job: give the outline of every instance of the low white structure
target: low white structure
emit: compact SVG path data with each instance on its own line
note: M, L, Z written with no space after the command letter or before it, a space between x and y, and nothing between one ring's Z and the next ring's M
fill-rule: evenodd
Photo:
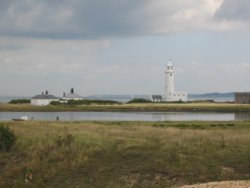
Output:
M154 95L150 96L151 101L154 102L162 102L163 101L163 97L160 95Z
M63 99L66 100L81 100L84 98L79 95L74 93L74 88L71 88L70 93L66 94L65 92L63 95Z
M31 98L31 105L39 106L43 106L48 105L53 101L59 101L59 98L55 97L56 96L50 95L49 96L48 91L45 91L47 92L40 94L42 95L37 95Z
M168 102L181 101L187 101L187 93L185 92L177 92L175 91L174 80L174 70L173 65L171 61L169 61L165 71L166 79L165 94L165 98L164 100Z

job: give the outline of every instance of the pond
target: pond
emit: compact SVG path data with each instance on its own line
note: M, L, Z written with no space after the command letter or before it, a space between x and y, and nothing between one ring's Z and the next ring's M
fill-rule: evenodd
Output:
M39 120L56 120L58 117L60 120L71 121L82 121L86 120L109 121L191 121L195 120L210 121L250 121L250 112L244 113L219 113L213 112L215 113L197 112L0 112L0 120L4 121L22 117L22 116L26 116L30 119Z

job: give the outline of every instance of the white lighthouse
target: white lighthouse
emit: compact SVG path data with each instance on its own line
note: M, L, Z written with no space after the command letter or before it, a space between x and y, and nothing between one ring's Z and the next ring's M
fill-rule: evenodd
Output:
M187 101L187 93L185 92L175 92L174 79L174 70L173 65L171 60L170 60L167 65L165 73L166 78L165 87L165 101L173 102L174 101Z
M167 93L174 93L174 73L173 66L171 61L169 61L167 66L166 69L165 74L166 72L166 87L165 85L166 89L165 87L166 93L166 97L167 95Z

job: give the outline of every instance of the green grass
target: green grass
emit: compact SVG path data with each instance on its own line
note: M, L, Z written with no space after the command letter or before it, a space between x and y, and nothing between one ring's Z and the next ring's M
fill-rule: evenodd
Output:
M0 111L114 111L112 112L119 111L172 111L170 112L177 111L189 111L198 112L202 111L207 112L250 112L250 104L243 104L221 103L147 103L145 104L111 104L113 105L108 104L102 105L98 104L84 105L58 105L38 106L34 106L27 104L0 104Z
M16 143L10 152L0 152L0 187L56 187L60 188L75 187L170 187L188 184L213 181L232 180L250 180L250 122L111 122L107 121L77 122L33 122L5 122L17 135ZM25 175L31 172L33 176L32 180L25 182Z

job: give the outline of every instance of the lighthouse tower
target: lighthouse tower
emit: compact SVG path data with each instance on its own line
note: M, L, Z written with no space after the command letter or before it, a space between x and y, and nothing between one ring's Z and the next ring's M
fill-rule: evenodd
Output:
M185 92L177 92L175 91L174 80L174 70L173 65L171 60L170 60L167 65L165 73L166 78L165 85L165 101L170 101L168 102L175 101L187 101L187 93Z
M175 89L174 88L174 71L172 61L170 60L167 65L165 73L166 75L166 79L165 92L166 96L170 93L174 93Z

